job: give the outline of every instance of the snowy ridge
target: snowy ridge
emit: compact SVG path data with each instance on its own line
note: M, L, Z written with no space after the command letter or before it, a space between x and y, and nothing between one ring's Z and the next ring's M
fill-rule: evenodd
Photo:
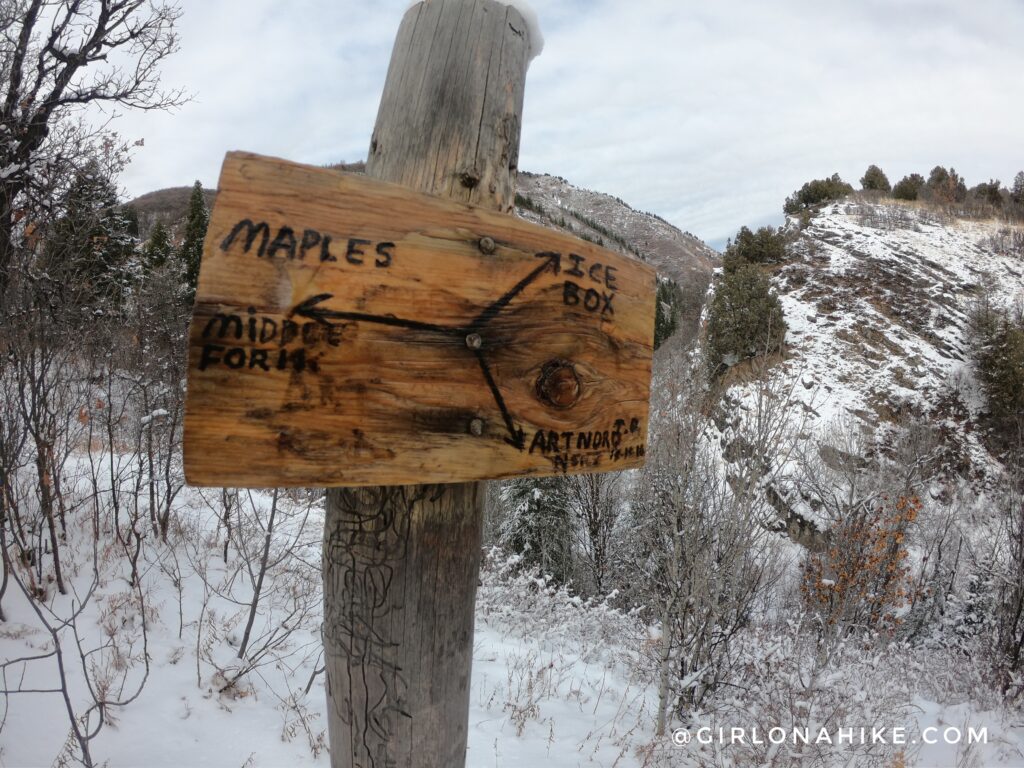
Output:
M934 211L908 205L851 200L827 206L798 234L789 252L795 257L772 276L788 324L786 360L776 373L800 379L792 394L806 433L823 435L843 424L854 424L884 456L913 423L935 423L944 466L939 474L948 485L929 489L933 498L946 497L962 479L981 492L1000 468L975 432L975 419L982 402L970 369L968 311L984 286L1001 305L1009 305L1024 296L1024 260L1003 245L1015 228L1003 222L945 219ZM726 402L741 403L748 394L743 384L729 391ZM834 463L836 458L823 451L821 460ZM813 519L813 510L801 510Z
M661 277L673 279L682 293L679 322L679 336L688 342L699 330L699 318L713 270L720 262L720 255L694 235L680 230L654 214L637 211L616 197L576 187L561 177L519 172L516 213L523 218L546 227L560 230L638 259L652 265Z
M560 177L522 172L518 176L518 189L520 196L534 203L535 207L516 206L518 215L537 223L603 242L604 247L632 254L653 265L662 274L681 283L694 281L706 288L712 269L719 263L719 254L694 235L684 232L655 215L635 210L616 197L576 187Z

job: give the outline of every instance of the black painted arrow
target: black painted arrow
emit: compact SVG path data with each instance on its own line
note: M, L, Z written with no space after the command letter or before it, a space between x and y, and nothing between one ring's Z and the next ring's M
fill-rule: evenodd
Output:
M459 335L465 333L461 329L400 318L389 315L377 315L333 310L318 306L324 301L333 298L333 294L318 294L303 301L292 310L291 315L298 315L325 325L332 325L331 320L345 320L359 322L367 322L395 327L399 327L443 333L447 335Z
M544 262L502 296L482 311L480 315L470 324L471 331L478 331L495 318L506 305L542 274L550 269L556 275L560 274L561 254L556 252L543 252L536 254L538 258L543 258Z
M508 409L498 386L492 375L482 351L474 350L475 355L492 394L498 406L509 434L504 440L521 451L525 449L525 437L522 429L517 428Z
M330 327L333 321L367 322L382 325L434 332L452 336L466 336L480 330L492 320L520 293L546 271L550 270L556 275L560 274L561 254L554 252L543 252L536 255L545 260L511 289L483 310L477 318L467 327L451 327L400 318L390 315L379 315L333 310L320 305L334 296L326 293L312 296L294 307L289 316L297 315ZM509 436L505 438L506 442L521 451L525 450L525 436L523 430L516 426L482 351L472 350L501 414Z

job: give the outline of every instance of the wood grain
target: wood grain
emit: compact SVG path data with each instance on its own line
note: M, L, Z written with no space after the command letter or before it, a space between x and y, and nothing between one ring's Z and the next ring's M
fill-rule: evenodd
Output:
M655 274L647 265L591 244L509 216L411 191L396 184L244 153L227 155L207 235L190 337L184 468L190 484L245 487L394 485L623 469L642 465L646 439L654 309Z
M476 590L478 580L486 486L480 482L327 489L323 560L325 621L323 626L331 768L462 768L466 758ZM518 143L529 42L522 36L523 20L516 9L490 0L433 0L412 6L403 19L394 48L366 168L366 175L505 214L511 209ZM481 169L490 180L481 186L465 168ZM445 268L445 250L441 249L427 266Z

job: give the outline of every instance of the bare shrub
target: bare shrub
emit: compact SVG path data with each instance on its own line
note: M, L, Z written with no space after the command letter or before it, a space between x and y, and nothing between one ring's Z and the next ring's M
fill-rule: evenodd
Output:
M657 732L663 734L672 713L683 718L696 709L729 678L735 660L734 642L749 624L756 606L778 575L778 561L770 557L773 512L761 490L786 461L792 446L792 426L787 405L792 395L792 382L784 376L760 378L751 389L751 395L722 434L709 415L717 399L700 374L705 364L697 355L682 355L668 361L659 372L654 389L652 451L637 488L631 520L636 529L633 542L638 571L636 579L648 587L642 598L660 625L660 643L650 650L659 671L659 708ZM720 440L734 446L729 463L722 463Z
M1013 257L1019 259L1024 259L1024 230L1017 227L1002 227L994 234L990 235L982 241L982 245L1000 255Z
M919 498L901 496L893 500L884 495L879 503L854 510L831 529L830 545L823 551L808 553L802 567L801 591L809 612L820 621L826 632L881 631L892 634L901 621L900 614L909 604L915 587L911 580L905 541L908 527L914 523L922 507Z
M319 569L319 535L316 497L310 496L296 503L277 490L266 495L244 490L235 495L233 523L225 530L225 549L198 527L182 543L193 570L201 578L205 594L197 631L197 678L201 687L206 682L223 696L247 696L249 678L267 667L298 670L314 666L321 651L319 636L322 601L322 586ZM277 691L267 682L281 702L297 701L296 690Z

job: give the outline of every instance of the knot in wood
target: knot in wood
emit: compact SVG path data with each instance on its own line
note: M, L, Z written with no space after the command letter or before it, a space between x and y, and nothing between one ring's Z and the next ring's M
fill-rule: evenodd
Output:
M536 392L539 399L557 408L569 408L576 404L582 393L582 385L572 363L564 360L552 360L544 364L536 383Z

